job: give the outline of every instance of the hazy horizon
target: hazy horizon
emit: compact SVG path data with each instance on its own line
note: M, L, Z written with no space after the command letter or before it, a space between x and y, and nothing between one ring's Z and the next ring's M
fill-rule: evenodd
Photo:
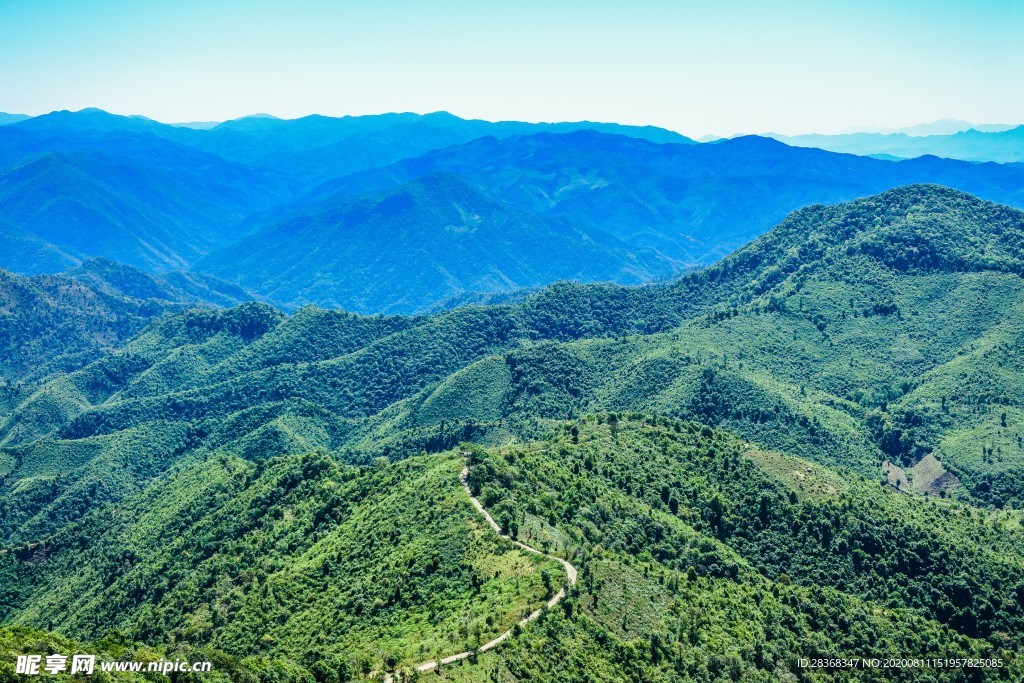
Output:
M860 128L899 128L953 117L980 124L1024 121L1024 92L1011 84L1024 82L1024 5L1001 0L886 3L875 0L821 4L805 0L769 3L738 0L722 3L631 3L566 1L554 7L531 0L516 6L448 0L428 7L402 0L374 4L304 0L287 5L233 0L215 5L190 0L160 5L101 0L89 4L60 0L0 4L0 110L31 115L93 107L120 114L140 114L163 122L222 121L261 111L291 119L314 113L333 116L399 111L448 111L465 118L531 121L600 121L663 127L693 137L747 133L838 133Z
M440 110L426 112L404 111L371 112L356 114L324 114L320 112L313 112L291 117L280 116L267 112L256 112L228 119L216 120L193 120L168 121L139 113L112 112L98 107L86 107L77 110L57 109L37 114L0 110L0 114L23 115L33 118L66 111L77 113L89 110L97 110L119 116L144 118L164 124L182 127L211 128L215 125L229 121L250 118L271 118L279 120L296 120L312 116L322 116L330 118L342 118L348 116L366 116L402 114L427 115L445 113L464 119L474 119L495 122L520 121L527 123L569 123L588 122L598 124L622 124L622 122L590 118L577 119L572 121L560 120L541 120L525 121L521 119L483 119L479 117L463 116L456 112ZM866 125L826 134L841 135L864 133L891 134L955 121L980 127L997 127L1001 130L1014 128L1024 124L1017 122L968 122L948 117L934 121L914 122L904 126L884 126ZM747 135L779 135L788 137L795 136L824 134L819 131L807 131L785 134L774 131L746 131L728 134L705 134L699 136L683 130L677 130L661 126L656 126L697 140L702 139L725 139ZM918 133L909 133L913 136L930 135L943 133ZM623 124L641 126L654 126L656 124Z

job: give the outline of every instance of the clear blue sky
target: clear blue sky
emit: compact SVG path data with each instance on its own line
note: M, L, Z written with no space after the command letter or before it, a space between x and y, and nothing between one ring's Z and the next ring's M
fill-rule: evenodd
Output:
M486 0L263 1L255 0L0 0L0 111L34 114L93 106L124 114L139 113L164 121L220 120L261 111L281 116L447 110L465 117L530 120L598 120L660 125L689 134L756 132L834 132L865 125L898 126L955 116L979 123L1024 123L1024 0L826 0L778 2L748 0L625 2L563 0L490 2Z

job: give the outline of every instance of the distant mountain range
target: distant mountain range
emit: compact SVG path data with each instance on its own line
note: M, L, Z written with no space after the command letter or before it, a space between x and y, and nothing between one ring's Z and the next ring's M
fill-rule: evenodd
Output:
M856 133L836 135L808 135L788 136L767 134L773 138L793 146L810 147L851 154L903 158L911 158L928 155L979 162L1019 163L1024 161L1024 126L991 126L983 130L971 128L943 134L937 133L902 132L892 133Z
M541 286L564 278L630 284L663 278L722 258L800 207L853 199L910 183L938 183L1012 206L1024 207L1024 164L967 163L930 156L899 162L797 147L753 136L700 144L664 129L584 122L544 124L466 120L444 113L283 120L256 115L207 127L184 127L92 110L58 112L0 126L0 267L26 275L61 272L93 257L104 257L152 272L207 269L291 310L308 302L365 312L423 312L457 300ZM1024 128L1005 132L957 134L974 139L1012 141Z
M0 245L11 245L0 252L0 267L28 274L63 270L95 255L112 258L150 271L183 269L203 254L240 236L232 229L250 213L276 205L287 197L288 181L280 176L249 168L164 140L141 137L130 152L120 154L114 141L104 150L84 148L68 151L42 152L0 173Z
M946 118L932 122L896 128L876 127L863 127L844 131L848 134L862 133L881 134L905 134L911 136L923 136L950 135L965 131L974 130L981 132L1001 132L1017 127L1011 124L976 124L960 119Z
M366 233L346 232L336 207L344 202L377 195L437 172L451 175L522 212L575 224L579 233L594 236L589 249L601 244L621 255L625 249L634 265L600 279L601 268L589 269L590 278L630 283L638 276L656 277L713 262L764 232L796 207L852 199L913 182L940 183L1014 206L1024 206L1024 168L992 164L980 165L928 157L898 163L787 146L765 138L749 137L702 145L661 145L645 140L579 130L573 133L483 138L328 182L299 200L250 221L252 232L242 241L197 263L196 267L239 282L273 300L291 305L339 303L325 293L333 286L323 263L362 253L362 260L344 266L351 280L343 286L360 288L368 275L356 275L367 266L389 283L384 293L416 288L409 279L415 271L401 268L384 274L371 254L380 253L364 244ZM414 233L393 232L392 261L407 253L412 264L419 252ZM491 288L503 282L507 288L537 285L544 277L512 277L490 281ZM411 299L394 299L379 310L407 313L431 309L410 307ZM273 254L292 254L285 244L295 234L317 235L295 241L292 250L310 249L304 258L273 258ZM477 283L448 277L450 295L479 288ZM407 217L393 227L416 225L431 235L425 223ZM452 265L458 251L444 250L438 263ZM565 277L565 269L548 269L548 281ZM544 274L543 262L535 262L533 273ZM369 224L381 224L382 216L367 217ZM525 254L529 246L520 240L517 247ZM364 302L352 310L369 311ZM363 204L369 212L377 211L373 204ZM443 192L434 201L444 202Z
M123 117L92 109L78 112L62 111L13 123L0 130L0 267L28 274L60 271L93 256L107 257L152 271L179 269L241 236L247 228L242 219L281 205L312 190L320 181L488 134L511 134L527 130L572 130L586 126L688 144L689 139L661 129L585 123L531 124L466 121L444 113L426 115L402 114L334 119L318 116L292 121L257 116L231 121L206 130L169 126L139 116Z
M662 143L697 144L688 138L660 128L589 122L537 124L516 122L493 122L463 119L444 112L426 114L402 113L334 118L318 115L289 120L263 115L250 116L225 122L208 129L163 124L141 116L116 116L95 108L76 112L59 111L20 122L15 127L22 131L37 132L57 144L95 144L104 133L150 135L193 147L233 162L284 173L304 183L314 184L357 170L377 166L488 135L500 137L541 131L564 132L587 129L639 137Z

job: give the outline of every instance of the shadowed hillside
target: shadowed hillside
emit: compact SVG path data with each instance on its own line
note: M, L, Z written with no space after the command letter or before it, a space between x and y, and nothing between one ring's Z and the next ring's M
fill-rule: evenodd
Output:
M275 302L295 306L310 303L362 313L423 311L462 293L477 291L498 292L547 284L553 280L614 281L636 284L673 272L672 264L650 252L634 252L628 244L600 230L586 228L567 219L521 211L484 194L450 173L428 175L395 189L365 198L328 201L309 214L254 232L241 241L198 262L194 268L237 280Z

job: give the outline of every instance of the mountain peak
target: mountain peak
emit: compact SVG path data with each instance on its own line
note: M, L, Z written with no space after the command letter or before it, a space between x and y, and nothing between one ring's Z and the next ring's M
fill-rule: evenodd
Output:
M788 147L785 143L772 137L757 135L744 135L731 138L725 138L713 141L709 144L742 146L753 149L758 149L773 150Z
M267 113L256 113L237 118L232 120L239 121L249 119L261 119L280 120L284 120L280 117Z
M98 108L86 108L78 111L60 110L24 120L11 125L27 130L40 130L65 132L91 130L103 132L111 131L134 132L151 132L171 127L140 115L122 115L114 114Z
M892 189L876 195L836 205L813 205L797 211L762 237L711 268L728 272L757 270L764 264L773 264L773 283L782 275L802 270L834 267L862 269L862 265L850 265L850 258L867 258L889 269L912 272L966 272L995 271L1024 273L1024 212L980 199L969 194L936 184L913 184Z

